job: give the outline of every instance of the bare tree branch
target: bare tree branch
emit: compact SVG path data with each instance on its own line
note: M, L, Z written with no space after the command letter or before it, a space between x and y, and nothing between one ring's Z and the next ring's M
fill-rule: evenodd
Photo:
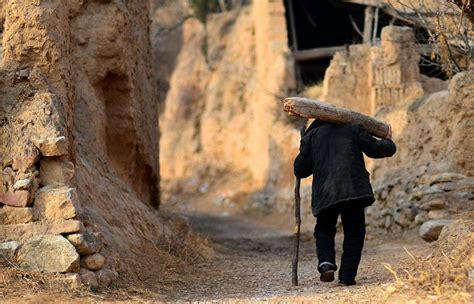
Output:
M170 33L180 27L189 19L194 17L194 15L187 15L185 16L175 24L169 27L163 28L159 30L156 34L157 35L166 35Z

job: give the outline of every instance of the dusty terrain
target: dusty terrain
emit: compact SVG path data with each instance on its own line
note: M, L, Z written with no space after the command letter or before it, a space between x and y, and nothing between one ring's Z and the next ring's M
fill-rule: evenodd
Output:
M364 256L358 279L358 285L354 287L341 287L335 283L321 283L317 272L313 238L310 231L303 234L299 279L301 286L291 287L291 272L290 263L292 255L291 221L279 220L287 224L277 226L273 217L270 224L268 219L251 219L239 217L224 217L199 215L191 217L193 225L197 232L208 234L214 245L218 257L209 263L197 264L199 271L191 276L192 280L184 282L184 288L169 297L173 300L195 300L276 301L320 301L327 300L343 302L362 301L376 302L383 296L384 286L392 280L391 274L383 267L382 263L398 264L405 256L404 246L413 252L419 252L425 247L412 237L400 236L387 241L369 234L364 252ZM338 237L338 245L341 245L342 239Z
M169 301L286 302L427 302L450 303L468 302L474 286L474 224L456 220L472 218L474 195L473 138L474 72L466 71L445 82L421 76L411 28L385 27L381 46L350 48L350 52L334 56L321 91L330 90L330 100L344 99L346 106L390 121L399 151L394 158L368 164L377 201L367 212L369 230L357 287L340 287L335 283L323 284L319 281L311 232L314 221L309 212L310 181L304 181L301 189L304 205L299 287L290 286L290 262L292 253L293 159L298 150L300 122L281 112L281 98L296 94L295 59L289 47L284 1L260 0L210 14L206 22L188 16L191 11L184 1L156 0L151 8L148 1L60 0L40 1L0 0L0 20L5 19L2 36L3 59L0 71L0 254L0 302L165 302ZM451 223L441 234L439 242L430 245L417 236L417 227L438 222ZM54 263L67 254L74 259L55 272L45 267L23 270L18 256ZM60 251L49 245L20 254L37 237L60 241L68 250ZM362 68L368 75L354 81ZM402 43L392 41L401 34ZM437 226L436 239L443 226Z
M146 289L138 286L119 286L97 294L84 293L73 295L76 302L92 302L100 300L147 301L281 301L310 301L315 302L327 300L342 302L379 302L385 295L385 290L394 277L383 267L382 263L389 263L396 269L401 262L408 257L403 247L416 254L427 249L427 243L420 243L414 234L381 237L368 233L363 259L358 277L358 285L353 287L341 287L334 283L321 283L317 274L313 239L310 231L304 232L302 237L300 267L300 286L292 288L290 263L292 254L291 217L251 217L196 214L189 216L191 224L195 231L209 238L210 243L215 252L213 257L182 269L173 278L173 286L150 286ZM39 299L52 300L59 295L48 292L44 295L27 293L20 296L18 292L8 291L5 300L31 301L35 302ZM149 282L160 280L158 272L155 278L146 278ZM61 299L73 300L65 294L60 294ZM337 243L340 246L342 240L339 232ZM4 293L4 289L0 289L0 293Z

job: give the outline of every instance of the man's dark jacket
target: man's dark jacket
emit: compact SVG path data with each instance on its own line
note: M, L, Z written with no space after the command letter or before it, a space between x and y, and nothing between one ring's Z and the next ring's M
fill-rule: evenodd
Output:
M372 204L375 200L369 178L369 174L365 167L363 153L372 158L391 157L396 151L396 147L392 140L386 139L379 140L373 137L360 125L351 124L339 125L325 122L315 121L304 135L301 141L300 152L294 162L294 174L300 178L305 178L313 174L312 195L312 212L315 217L322 211L331 206L345 202L359 202L367 206Z

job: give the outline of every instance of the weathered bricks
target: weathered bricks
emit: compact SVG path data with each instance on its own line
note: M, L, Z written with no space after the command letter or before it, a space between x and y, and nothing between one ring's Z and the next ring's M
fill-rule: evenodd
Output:
M82 231L84 228L81 222L77 220L61 220L63 221L49 222L35 222L26 224L4 225L0 225L0 241L9 240L18 240L18 241L30 238L37 235L42 235L49 234L56 235L63 234L76 233Z
M65 187L54 188L50 187L44 187L37 192L33 209L35 218L40 219L70 219L76 217L76 209L74 201L75 191L73 188Z
M18 250L16 256L16 260L19 266L33 271L56 272L64 273L69 272L79 272L80 266L80 258L73 245L62 236L54 235L40 235L32 238L25 242Z
M28 223L33 221L33 215L32 208L21 208L15 207L5 206L2 208L0 208L0 225L11 224L23 224Z
M68 144L66 139L63 135L58 137L55 137L43 139L32 139L33 144L36 146L43 156L59 156L67 154L68 150Z
M28 206L29 198L29 191L25 190L19 190L17 191L9 191L5 193L0 193L0 203L2 203L9 206L20 207L24 207Z
M90 270L98 270L103 268L106 260L104 256L98 253L94 253L96 254L89 255L82 257L80 262L81 266Z
M90 255L98 252L102 249L102 244L100 240L96 236L96 235L88 231L83 233L71 234L67 236L67 239L73 244L80 255Z

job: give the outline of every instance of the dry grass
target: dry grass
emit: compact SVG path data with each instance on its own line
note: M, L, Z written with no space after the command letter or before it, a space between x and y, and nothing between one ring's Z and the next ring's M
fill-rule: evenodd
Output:
M302 96L313 99L320 99L323 93L323 82L320 82L309 86L306 86L302 94Z
M65 278L65 276L61 274L44 273L28 271L17 266L14 261L3 255L0 255L0 297L5 295L14 296L21 296L25 294L35 294L60 293L66 296L75 297L80 296L84 297L89 295L89 291L85 288L77 288L73 289L61 280Z
M432 253L426 257L415 256L406 249L407 257L407 263L402 268L395 270L388 264L384 264L385 268L394 276L394 284L390 285L387 290L387 300L392 295L397 294L398 296L402 295L410 299L416 303L427 303L431 302L442 303L468 303L472 299L473 287L472 278L469 278L469 272L473 272L474 252L473 246L474 242L474 222L470 221L459 221L444 229L439 241L432 245Z
M186 263L193 263L202 262L213 254L210 246L207 239L199 235L189 233L184 236L178 235L177 234L169 235L164 234L163 236L159 238L156 244L158 248L172 256L177 258L182 261Z

